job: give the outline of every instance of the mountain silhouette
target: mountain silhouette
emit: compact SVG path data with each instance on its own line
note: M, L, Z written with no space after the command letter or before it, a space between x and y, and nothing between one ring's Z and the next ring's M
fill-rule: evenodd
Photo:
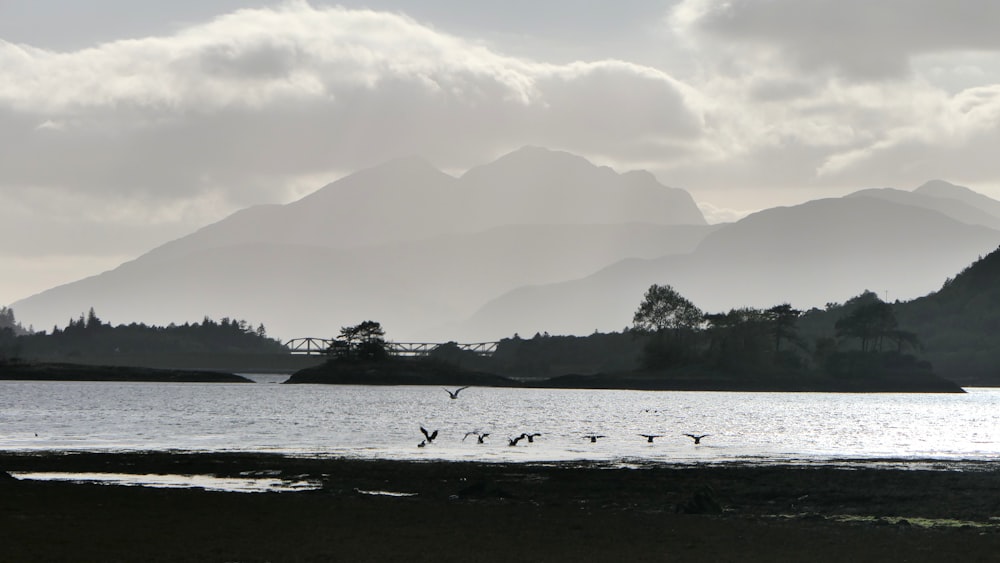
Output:
M709 233L693 253L650 259L627 259L593 274L571 281L520 288L491 301L456 330L480 338L515 333L589 334L595 330L619 330L629 325L646 289L653 284L669 284L708 313L745 306L768 307L787 302L798 308L823 307L827 302L845 300L867 289L888 293L889 299L912 299L936 290L946 278L1000 243L1000 231L977 225L965 224L937 211L875 197L852 197L811 201L797 206L766 209Z
M278 338L336 335L340 327L376 318L395 341L493 340L519 333L586 334L624 329L650 284L670 284L708 313L743 306L765 307L787 302L798 308L821 307L871 289L890 299L911 299L936 290L945 279L1000 243L992 212L1000 203L962 187L935 180L911 192L883 189L761 211L734 223L708 226L687 192L661 185L647 172L618 173L568 153L528 146L454 178L418 158L400 158L340 179L293 203L250 207L107 272L52 289L12 304L20 320L38 326L61 325L92 307L107 321L164 324L232 316L263 324Z
M60 325L92 307L112 323L138 321L161 324L234 316L265 324L271 333L284 338L335 335L341 326L377 318L395 339L459 338L441 331L470 315L487 300L517 287L583 276L625 257L651 258L665 254L690 252L715 227L708 226L687 191L662 186L649 173L618 173L567 153L527 147L454 178L418 158L402 158L345 177L291 204L254 206L160 247L109 272L52 289L13 304L19 318L39 326Z
M940 183L928 183L911 192L892 188L869 189L856 192L846 197L866 197L879 198L896 203L914 206L939 212L961 222L972 225L981 225L1000 230L1000 208L996 209L996 214L989 212L990 206L969 198L961 198L961 192L951 191L946 188L940 191L924 189L928 186L935 185L945 185L958 189L965 189L939 181ZM993 201L985 196L980 196L986 200Z

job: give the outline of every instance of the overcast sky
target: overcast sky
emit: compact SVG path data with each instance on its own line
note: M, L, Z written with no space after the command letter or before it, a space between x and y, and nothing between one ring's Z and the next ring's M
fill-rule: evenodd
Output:
M527 144L567 150L622 171L647 168L665 184L688 189L713 221L730 219L748 211L872 187L912 188L938 177L1000 198L1000 4L992 0L652 0L586 1L358 1L174 0L166 3L125 0L0 0L0 305L105 270L250 204L291 201L345 174L399 156L420 155L447 171L459 172Z

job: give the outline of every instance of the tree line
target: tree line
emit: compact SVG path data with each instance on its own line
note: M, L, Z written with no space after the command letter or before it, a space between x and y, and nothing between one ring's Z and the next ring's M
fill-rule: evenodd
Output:
M647 337L641 361L644 368L659 369L695 365L727 372L783 373L812 371L841 376L877 373L897 367L927 369L909 353L921 350L921 344L915 333L900 328L893 305L881 301L875 293L866 292L842 305L831 303L824 312L817 309L803 312L786 303L767 308L741 307L721 313L705 313L670 286L653 284L647 291L633 318L633 329ZM828 323L833 319L832 333L821 323L812 322L808 332L800 332L799 321L819 317Z
M25 359L70 360L79 358L121 355L223 353L287 353L281 341L269 337L263 324L255 326L246 321L225 317L218 321L205 316L201 322L158 326L141 323L122 324L114 326L100 319L92 307L87 314L69 320L65 328L54 327L50 333L29 333L0 339L0 359Z

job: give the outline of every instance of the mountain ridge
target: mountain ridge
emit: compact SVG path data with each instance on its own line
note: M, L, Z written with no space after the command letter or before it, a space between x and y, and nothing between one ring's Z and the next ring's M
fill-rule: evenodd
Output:
M99 275L55 288L15 303L20 317L41 327L62 323L93 306L111 321L180 322L194 318L239 315L281 330L286 337L303 336L278 318L293 311L311 335L330 336L340 326L376 316L399 334L417 337L416 325L439 326L471 313L485 300L519 285L547 282L588 273L620 258L690 251L705 233L712 232L688 192L660 185L651 174L618 173L571 154L527 147L506 156L507 179L492 186L467 186L419 158L397 159L335 181L293 203L249 207ZM562 203L563 194L529 205L514 199L510 214L487 220L482 213L497 211L483 202L471 207L468 202L502 198L504 182L531 177L532 170L512 166L521 158L549 168L552 177L582 179L557 186L535 185L545 191L602 190L605 198L584 213ZM592 211L604 212L626 183L657 192L647 200L629 200L635 212L593 216ZM650 209L669 204L681 210L679 215L650 213ZM529 221L543 211L559 219L542 225ZM574 172L561 172L561 162L571 162ZM482 177L490 168L481 168L472 175Z

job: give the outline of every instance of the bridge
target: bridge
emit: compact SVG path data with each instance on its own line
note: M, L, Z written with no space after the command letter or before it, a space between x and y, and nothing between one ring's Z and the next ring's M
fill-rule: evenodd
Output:
M454 345L460 350L470 352L480 356L487 357L492 356L498 347L498 342L460 343L424 343L402 342L386 342L386 348L390 355L405 357L426 357L435 349L446 344ZM284 344L292 354L305 355L327 355L335 339L329 339L309 337L291 339Z

